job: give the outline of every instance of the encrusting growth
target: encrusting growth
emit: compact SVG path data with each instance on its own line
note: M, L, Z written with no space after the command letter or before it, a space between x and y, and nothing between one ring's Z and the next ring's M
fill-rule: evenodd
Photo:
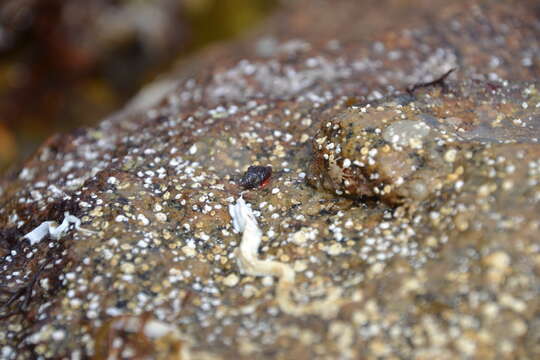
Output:
M262 237L262 232L258 226L256 219L250 207L248 207L244 199L240 196L235 205L229 205L229 212L232 218L234 230L242 233L242 238L239 249L235 251L240 269L246 274L253 276L274 276L279 279L277 284L276 295L277 301L282 311L291 315L318 315L325 318L329 318L335 316L339 310L341 290L336 288L330 291L328 297L324 300L320 301L316 301L306 305L295 304L291 299L291 292L294 286L295 280L295 271L287 264L269 260L262 260L258 258L258 249L260 245Z

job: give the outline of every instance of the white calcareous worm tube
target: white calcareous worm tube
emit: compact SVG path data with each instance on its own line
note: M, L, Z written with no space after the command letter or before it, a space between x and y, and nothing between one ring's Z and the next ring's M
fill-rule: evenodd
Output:
M258 249L260 245L262 237L262 232L259 227L252 211L243 198L239 197L235 205L229 205L229 212L232 218L234 230L242 233L242 238L239 249L236 252L239 267L245 274L253 276L274 276L278 278L276 293L277 302L283 312L293 315L318 315L326 318L335 316L339 310L340 302L341 290L336 288L332 289L327 298L321 301L316 301L306 305L295 304L291 299L291 292L294 287L295 279L295 271L287 264L276 261L266 260L262 260L258 258Z
M80 219L72 215L71 216L69 212L65 212L64 219L59 226L55 221L46 221L42 223L37 227L22 237L30 240L30 245L34 245L42 240L45 236L49 235L53 240L58 240L64 236L69 230L69 226L73 224L75 229L81 231L89 233L95 233L90 230L84 229L80 227L81 221Z

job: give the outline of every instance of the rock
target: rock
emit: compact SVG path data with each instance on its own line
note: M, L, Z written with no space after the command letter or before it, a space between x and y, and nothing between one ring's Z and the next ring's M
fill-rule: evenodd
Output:
M539 25L533 0L511 3L488 1L420 1L416 3L366 1L360 8L355 1L296 3L275 17L262 33L206 51L172 76L178 85L161 100L147 108L127 107L95 128L49 139L18 171L0 180L1 281L0 342L4 358L125 355L176 355L185 358L378 358L428 358L440 353L445 358L539 357L536 342L540 259L537 242L540 208ZM275 293L279 280L242 274L235 257L242 236L234 231L228 209L243 190L235 182L251 166L272 166L270 185L243 192L264 235L257 256L291 265L295 274L292 301L307 306L338 292L342 294L331 307L339 311L297 315L281 312ZM66 211L82 221L80 230L71 229L56 241L47 237L32 247L22 237L45 221L61 221ZM451 69L455 69L447 78L436 81Z
M444 91L433 85L422 94L413 94L404 105L399 97L350 108L323 123L313 142L313 156L307 181L315 187L328 190L336 194L358 198L376 196L394 203L426 199L431 193L439 197L445 188L453 188L466 177L467 163L474 166L474 157L482 158L491 155L482 153L484 149L489 152L493 144L538 143L540 131L539 111L525 112L522 105L537 101L537 95L522 94L525 84L494 91L485 83L469 83L446 85ZM476 117L466 122L467 112L479 113L486 108L496 109L496 117ZM487 196L491 191L487 184L479 188L479 195ZM516 121L517 113L524 115L527 120ZM536 84L531 84L530 90L536 93Z

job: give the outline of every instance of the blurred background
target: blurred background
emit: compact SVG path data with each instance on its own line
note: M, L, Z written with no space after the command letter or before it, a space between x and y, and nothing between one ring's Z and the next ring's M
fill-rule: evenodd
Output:
M51 134L95 124L106 115L117 110L145 84L186 56L213 42L238 36L260 22L278 6L278 0L0 0L0 174L29 155Z

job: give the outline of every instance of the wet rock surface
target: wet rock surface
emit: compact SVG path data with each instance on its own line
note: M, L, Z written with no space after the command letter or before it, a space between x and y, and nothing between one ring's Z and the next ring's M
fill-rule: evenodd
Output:
M540 167L539 22L534 2L418 2L414 8L396 0L381 5L369 2L360 10L355 2L319 2L317 7L298 6L271 22L264 34L208 51L176 75L176 84L156 105L146 105L154 92L143 92L138 101L93 129L51 138L18 172L0 180L0 280L0 341L3 358L79 356L144 356L191 358L467 358L538 358L540 245ZM234 232L228 208L243 190L236 182L250 166L272 166L270 184L244 192L263 233L259 257L291 265L297 275L291 297L296 304L310 304L340 290L339 310L330 317L319 314L296 316L282 312L276 300L276 278L243 275L234 256L242 235ZM71 230L59 240L47 237L32 246L22 237L44 221L61 222L66 212L81 218L84 231ZM456 68L441 84L414 88L415 84L430 82Z
M307 181L313 186L341 195L359 199L373 197L395 203L426 199L432 194L439 197L445 185L455 186L455 182L461 180L467 166L475 156L479 156L498 143L502 149L504 144L537 144L540 140L540 110L535 106L540 98L537 92L537 84L522 83L499 88L487 82L469 82L451 84L434 85L421 93L407 93L379 101L351 107L327 121L323 121L313 141L313 156Z

